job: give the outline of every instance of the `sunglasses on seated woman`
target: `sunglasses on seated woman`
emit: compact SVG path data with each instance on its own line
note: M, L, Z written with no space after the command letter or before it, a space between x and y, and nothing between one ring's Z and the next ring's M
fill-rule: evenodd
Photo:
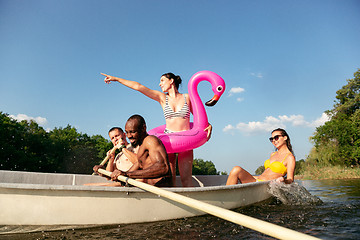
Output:
M280 138L278 137L283 137L283 135L274 135L276 136L272 137L269 138L270 142L273 142L275 140L276 141Z

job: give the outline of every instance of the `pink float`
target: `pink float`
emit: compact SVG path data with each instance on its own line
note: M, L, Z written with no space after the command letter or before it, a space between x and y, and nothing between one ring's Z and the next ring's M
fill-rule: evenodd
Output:
M214 97L204 104L208 106L214 106L225 91L225 81L217 74L210 71L200 71L193 75L189 81L188 86L188 92L192 106L193 114L193 122L190 123L190 130L165 134L164 132L166 124L150 130L148 134L157 136L162 141L168 153L176 153L191 150L202 146L207 140L207 132L203 130L209 125L206 112L197 90L198 84L202 81L208 81L212 85L212 89L214 93Z

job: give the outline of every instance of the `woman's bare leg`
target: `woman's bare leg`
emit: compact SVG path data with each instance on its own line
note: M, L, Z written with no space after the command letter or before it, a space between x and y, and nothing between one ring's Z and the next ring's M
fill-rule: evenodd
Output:
M192 181L192 175L193 155L193 150L189 150L191 151L182 152L178 154L178 163L180 176L183 188L184 187L191 187L193 186Z
M227 185L233 185L238 183L239 180L241 184L242 183L256 182L256 179L248 172L239 166L235 166L231 171L227 180L226 186Z
M168 153L169 160L172 176L173 187L174 186L176 186L176 154L172 153L170 153L169 155Z

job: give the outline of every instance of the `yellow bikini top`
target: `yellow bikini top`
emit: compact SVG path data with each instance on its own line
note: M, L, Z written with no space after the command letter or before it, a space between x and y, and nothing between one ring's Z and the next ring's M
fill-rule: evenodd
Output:
M264 163L264 165L265 169L270 168L273 172L278 173L284 175L286 172L287 174L287 169L284 165L283 163L286 158L290 153L288 153L285 157L282 162L276 161L270 163L270 159L267 159ZM274 152L271 156L275 154Z

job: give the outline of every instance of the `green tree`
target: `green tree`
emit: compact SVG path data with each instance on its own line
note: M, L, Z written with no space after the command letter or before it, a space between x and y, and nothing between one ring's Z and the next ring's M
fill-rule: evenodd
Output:
M108 150L109 150L113 148L113 145L111 141L107 140L103 137L100 135L95 135L91 136L91 142L92 140L95 144L95 146L97 153L97 158L102 160L106 155ZM98 163L100 163L99 161Z
M300 159L302 160L296 161L294 175L301 175L304 169L305 164L305 160L304 159Z
M18 122L11 118L7 114L0 112L0 169L27 171L54 172L77 173L91 173L93 166L101 161L106 156L106 152L112 148L112 143L99 135L90 137L86 134L78 133L77 130L69 125L64 128L56 128L48 133L34 121L24 121Z
M259 166L255 171L255 175L260 175L264 172L265 168L263 165Z
M27 150L23 144L24 130L23 126L14 120L9 117L8 115L1 112L0 115L0 151L1 169L6 169L17 170L17 167L20 167L21 163L21 159L25 158L25 151Z
M1 134L0 145L0 149L1 169L35 171L55 171L53 160L51 148L52 146L45 130L33 121L21 121L20 123L9 117L8 115L1 112L0 115L0 130Z
M193 162L193 164L192 171L193 175L217 175L219 174L216 169L214 163L213 163L210 161L204 161L203 159L199 159L195 158Z
M360 68L354 75L354 79L348 79L346 84L337 92L334 108L326 112L331 119L323 125L317 128L315 133L311 140L313 141L315 148L310 154L307 160L316 163L324 165L343 165L348 166L355 165L359 165L360 161Z
M58 157L63 160L59 165L59 171L69 173L82 173L84 174L92 172L92 166L99 163L106 155L107 151L112 148L111 143L99 135L97 135L90 137L86 134L78 133L75 127L68 126L64 128L56 128L49 133L51 138L55 144Z

